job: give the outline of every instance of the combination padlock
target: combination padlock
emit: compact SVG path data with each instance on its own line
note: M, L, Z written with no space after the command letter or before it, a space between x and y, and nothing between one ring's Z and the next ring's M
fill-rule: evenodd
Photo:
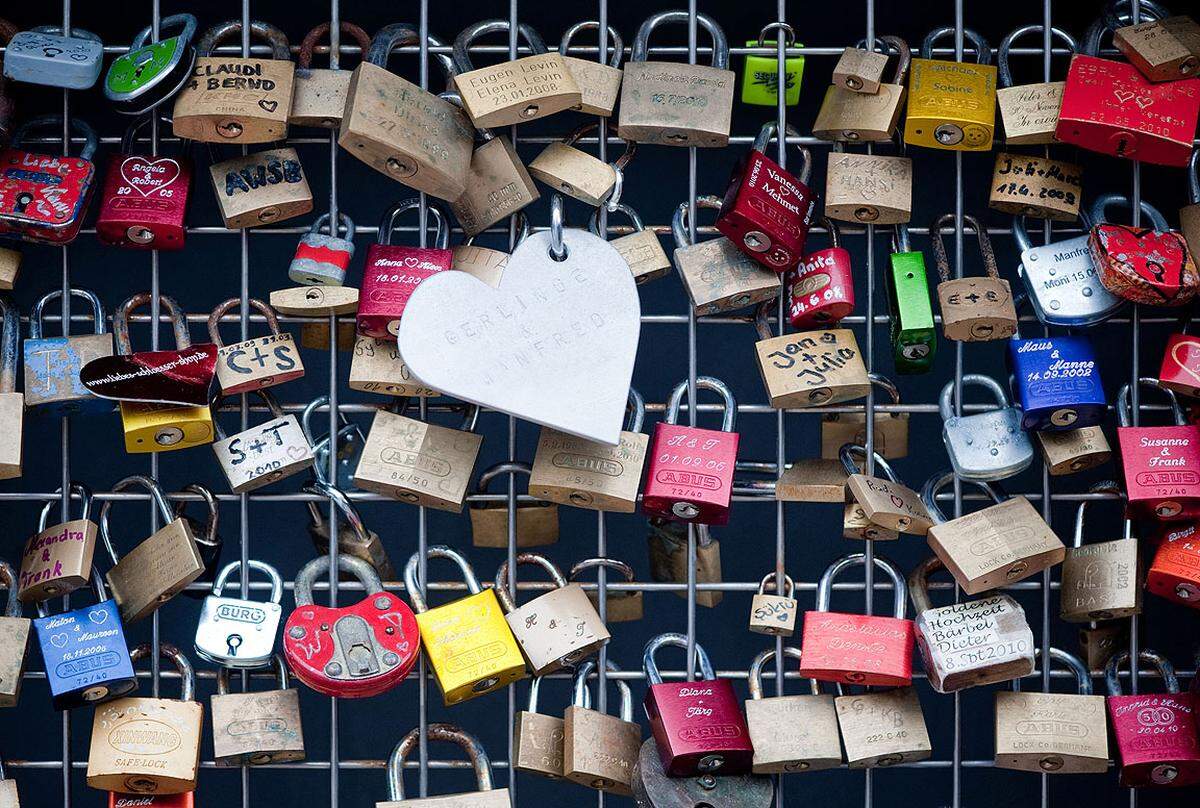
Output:
M1127 517L1164 522L1191 520L1200 514L1200 426L1187 423L1173 392L1152 378L1143 377L1138 380L1140 386L1155 388L1164 392L1168 398L1173 416L1173 425L1153 427L1134 426L1131 415L1131 389L1129 384L1123 385L1117 396L1118 434L1127 498Z
M318 217L299 241L293 258L289 265L288 276L290 280L303 286L341 286L345 279L347 269L355 251L354 239L355 229L353 221L345 213L338 212L337 229L330 229L330 214L326 213ZM322 232L323 228L331 231L327 234ZM344 230L345 236L340 235Z
M953 379L943 387L939 399L939 412L943 421L942 437L950 460L956 474L964 479L984 481L1001 480L1018 474L1032 463L1034 455L1029 438L1022 426L1022 412L1012 405L1000 384L990 377L977 374L964 374L962 378L962 387L979 386L989 390L998 407L984 412L958 416L954 414L953 399L956 385Z
M71 117L70 126L74 136L83 138L84 143L78 158L27 151L20 146L35 129L52 128L61 133L63 125L62 115L44 115L26 121L13 132L11 147L0 150L0 232L32 243L62 245L72 242L79 233L87 207L94 192L96 168L92 161L98 142L97 134L83 119ZM4 66L10 63L13 56L11 46Z
M100 198L100 208L96 223L97 238L105 244L132 249L178 250L184 248L186 236L185 220L192 176L192 163L187 157L148 156L135 153L137 131L151 119L143 117L137 119L126 129L119 154L110 159Z
M199 619L194 644L197 655L223 668L250 669L270 665L282 615L281 602L283 587L282 578L274 567L264 562L251 559L245 564L244 575L254 569L266 575L271 585L270 598L265 602L224 595L224 590L233 572L243 569L241 562L232 562L223 568L213 583L211 593L205 599Z
M43 318L47 304L62 298L62 289L54 290L39 298L30 312L30 334L23 344L25 405L35 414L58 416L103 414L113 411L113 401L96 396L84 386L80 378L81 369L92 360L113 355L113 337L105 332L106 322L105 310L99 296L91 290L75 287L70 290L72 297L82 298L91 308L94 333L52 337L44 336Z
M196 51L193 44L198 21L193 14L184 13L163 17L159 23L159 40L150 43L153 27L147 26L141 30L130 44L128 51L118 56L110 65L104 80L104 95L119 113L139 116L153 109L178 93L191 76L196 57ZM177 29L178 33L168 36L163 35Z
M991 151L995 121L997 68L991 64L992 51L985 39L973 30L963 29L962 34L975 48L976 64L933 59L933 52L936 41L955 35L955 27L943 27L932 30L922 43L921 58L912 59L904 137L905 145L965 151Z
M394 341L405 306L419 283L432 275L452 268L452 252L449 248L449 215L437 205L429 204L427 209L436 223L436 235L432 247L392 245L392 236L400 214L419 209L420 199L413 197L394 204L385 211L380 223L376 243L370 245L366 258L356 318L357 331L361 335Z

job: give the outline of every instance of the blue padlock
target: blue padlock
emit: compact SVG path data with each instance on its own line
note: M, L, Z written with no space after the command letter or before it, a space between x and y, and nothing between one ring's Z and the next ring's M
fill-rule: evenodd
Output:
M33 622L41 651L54 709L61 710L102 703L127 694L136 689L137 684L116 600L106 598L103 581L98 571L93 567L92 576L98 603L56 615L47 615L44 601L38 604L38 616Z
M72 28L71 36L64 36L62 27L40 26L14 35L7 46L3 62L3 72L6 77L15 81L79 90L91 88L100 76L103 60L103 46L99 36L79 28Z
M26 407L36 413L63 416L79 413L87 415L111 412L115 407L111 400L97 397L83 385L80 379L80 370L93 359L113 355L112 335L105 332L105 312L99 297L92 291L73 287L70 294L87 302L92 307L94 334L45 337L42 319L47 304L62 297L62 290L53 290L39 299L30 312L30 335L23 344Z

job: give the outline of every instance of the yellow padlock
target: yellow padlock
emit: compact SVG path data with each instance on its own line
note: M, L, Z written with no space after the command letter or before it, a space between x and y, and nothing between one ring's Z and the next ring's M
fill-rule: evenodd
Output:
M475 573L463 556L449 547L439 545L427 547L427 558L446 558L456 563L461 569L469 593L466 597L429 609L417 583L418 552L410 557L404 570L404 580L415 614L425 652L443 695L444 704L449 706L501 688L526 676L525 659L509 627L494 591L482 589Z
M904 143L910 146L969 151L987 151L992 148L995 120L997 68L991 64L991 50L989 44L976 32L965 28L962 35L973 44L976 54L977 64L933 59L933 46L936 41L954 33L954 27L934 29L924 40L920 58L913 59L910 66L907 115L904 132Z
M213 442L214 430L210 406L179 406L171 404L151 404L120 401L120 406L126 453L160 452L186 448ZM124 302L114 316L113 325L114 337L118 354L127 355L133 354L129 331L129 316L135 308L150 303L150 292L143 292L134 295ZM177 348L182 349L191 345L187 324L179 304L172 298L159 294L160 307L168 312L172 322Z

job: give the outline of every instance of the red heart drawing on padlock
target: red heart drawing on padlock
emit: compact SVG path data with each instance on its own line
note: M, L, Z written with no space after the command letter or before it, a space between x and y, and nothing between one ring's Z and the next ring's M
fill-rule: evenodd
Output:
M130 156L123 160L120 167L120 173L123 181L134 189L144 197L159 193L173 184L181 175L181 167L176 160L169 158L160 158L152 160L141 156Z

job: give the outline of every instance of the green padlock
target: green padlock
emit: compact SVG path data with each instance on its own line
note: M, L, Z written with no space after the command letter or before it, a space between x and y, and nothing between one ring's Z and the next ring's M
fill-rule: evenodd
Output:
M896 372L907 375L924 373L930 370L936 353L936 333L923 253L911 251L907 225L897 224L886 282L890 321L890 338Z
M776 106L779 80L777 56L747 54L742 78L741 99L743 103L762 106ZM785 57L786 88L785 103L790 106L798 104L805 59L803 55ZM774 30L782 31L787 48L795 46L795 32L787 23L773 23L763 28L758 39L746 41L746 47L777 47L777 39L766 39L768 33Z
M160 21L160 36L170 30L179 29L178 33L148 44L152 28L146 27L135 37L127 53L116 58L110 66L104 82L105 96L111 101L118 112L131 115L140 115L152 109L177 93L190 76L196 56L193 42L197 26L195 15L185 13L168 16Z

